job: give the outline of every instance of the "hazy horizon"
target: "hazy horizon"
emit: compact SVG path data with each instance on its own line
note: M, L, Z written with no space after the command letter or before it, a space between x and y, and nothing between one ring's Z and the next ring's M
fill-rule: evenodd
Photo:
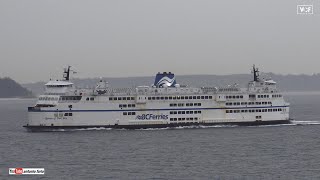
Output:
M0 5L0 63L0 77L9 77L20 83L28 83L62 78L62 69L69 64L79 73L73 77L80 78L111 77L130 77L153 76L160 71L170 71L178 75L215 75L246 74L250 73L252 64L256 64L262 72L271 72L277 74L305 74L310 75L320 72L320 50L320 1L306 1L292 0L259 2L252 0L239 1L233 0L219 2L207 0L177 0L173 1L165 0L137 0L133 1L123 0L111 0L107 1L99 0L90 1L78 0L65 1L33 0L26 1L10 0L1 0ZM297 15L297 7L301 4L313 4L314 15Z

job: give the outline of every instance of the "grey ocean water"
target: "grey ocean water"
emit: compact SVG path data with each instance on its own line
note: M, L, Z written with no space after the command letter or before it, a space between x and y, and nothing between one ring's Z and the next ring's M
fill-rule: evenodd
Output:
M0 179L320 179L320 125L320 95L314 94L312 95L289 95L285 97L291 104L291 117L295 119L293 125L262 126L256 127L218 127L191 129L189 128L153 130L95 130L31 133L21 127L27 122L27 107L33 104L35 100L0 100ZM45 168L45 175L38 175L8 176L9 167L28 167Z

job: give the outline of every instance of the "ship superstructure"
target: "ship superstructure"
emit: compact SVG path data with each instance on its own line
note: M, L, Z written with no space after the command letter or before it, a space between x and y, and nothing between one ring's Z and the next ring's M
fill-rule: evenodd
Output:
M110 128L126 128L130 129L141 128L157 128L183 126L201 126L221 124L252 125L279 124L290 123L289 114L289 104L284 99L282 95L277 89L276 82L270 79L266 80L259 79L259 70L253 66L253 80L249 82L246 88L239 88L237 85L225 87L204 87L198 88L185 86L178 84L173 73L169 72L157 73L153 86L139 86L135 88L111 88L106 81L100 80L94 89L76 89L70 79L70 66L64 72L64 80L50 81L45 85L45 94L39 96L38 100L35 106L28 108L29 118L28 124L24 126L30 130L48 130L53 129L103 127Z

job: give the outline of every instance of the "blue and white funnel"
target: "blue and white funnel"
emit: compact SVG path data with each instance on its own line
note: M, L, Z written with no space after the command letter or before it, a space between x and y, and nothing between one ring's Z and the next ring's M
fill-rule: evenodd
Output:
M165 72L161 73L160 72L156 75L154 85L157 87L175 87L176 83L175 76L173 73L169 72L170 73Z

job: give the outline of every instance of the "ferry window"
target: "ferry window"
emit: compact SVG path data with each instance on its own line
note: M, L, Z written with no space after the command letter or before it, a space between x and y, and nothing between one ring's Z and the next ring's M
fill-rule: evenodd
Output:
M204 99L204 96L201 96L201 99Z
M92 97L91 96L90 101L94 101L94 98Z
M181 107L184 105L181 103L179 103L178 106Z
M209 96L209 99L212 99L212 96Z
M232 96L233 99L237 98L235 97L237 96Z
M190 103L190 106L193 106L193 103Z
M170 114L173 114L173 111L170 111Z
M202 97L198 96L197 95L197 99L200 99Z
M148 97L148 100L151 100L151 97Z
M185 111L182 111L182 114L185 114Z
M132 104L132 107L135 107L135 104Z
M188 99L188 96L185 96L185 99Z
M117 97L114 97L113 100L117 100Z
M181 111L178 111L178 114L181 114Z
M125 108L128 106L125 104L121 105Z
M240 102L237 102L237 105L240 105Z
M197 116L196 118L195 116L194 120L198 120Z
M156 100L159 100L160 98L161 97L156 97Z
M186 120L190 120L190 118L186 118Z
M240 97L242 100L243 96L243 95L241 95Z
M155 100L155 97L152 97L152 100Z
M161 100L164 100L164 97L161 97Z
M193 120L192 116L190 119L191 120Z
M241 96L236 96L237 99L241 98L239 97Z
M281 111L280 107L278 110L279 111Z
M197 111L194 111L194 114L197 114Z
M131 112L128 112L128 115L131 115Z
M176 96L173 96L173 100L176 100Z
M226 110L226 113L229 113L229 110Z
M122 104L119 104L119 108L122 108Z
M131 100L134 100L136 98L132 97L131 96Z
M249 95L249 98L255 98L255 96L256 95L253 94Z
M109 101L113 100L113 98L111 97L109 97Z
M186 106L189 106L189 103L186 103Z
M177 114L177 111L174 111L174 114Z
M192 99L197 99L197 97L195 96L193 96Z
M184 96L181 96L181 99L184 99Z
M177 99L180 99L180 96L177 96Z
M190 111L190 114L193 114L193 111Z
M69 113L65 113L64 116L69 116Z
M233 110L230 110L230 113L233 113Z
M185 118L182 118L182 120L185 120Z
M186 114L189 114L189 111L186 111Z
M235 103L234 101L233 105L237 105L236 101Z
M131 106L131 104L128 104L129 109Z
M201 114L201 111L198 111L198 114Z
M127 112L123 112L123 115L127 115Z
M173 97L169 96L169 100L172 100L172 98Z
M198 103L198 106L201 106L201 103Z
M165 100L168 100L168 97L166 95Z
M73 114L72 113L68 113L69 116L73 116Z
M192 99L192 96L189 96L189 99Z

